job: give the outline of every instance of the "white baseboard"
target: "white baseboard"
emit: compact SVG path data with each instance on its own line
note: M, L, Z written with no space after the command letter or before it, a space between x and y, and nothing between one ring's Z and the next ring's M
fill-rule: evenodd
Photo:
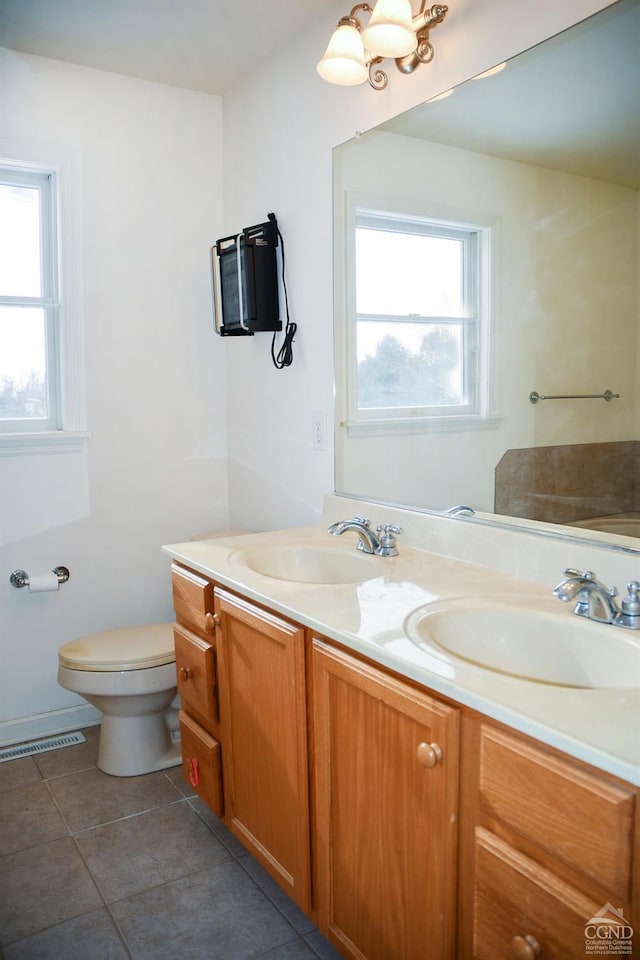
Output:
M86 704L14 720L0 721L0 747L23 743L38 738L56 735L94 725L99 724L101 717L100 711L90 705Z

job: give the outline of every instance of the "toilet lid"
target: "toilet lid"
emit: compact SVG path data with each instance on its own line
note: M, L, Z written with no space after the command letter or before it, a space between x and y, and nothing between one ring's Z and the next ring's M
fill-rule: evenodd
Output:
M173 623L159 623L155 624L113 630L88 636L64 644L58 651L59 664L70 669L89 671L124 671L142 669L167 664L175 661L175 654L173 636Z

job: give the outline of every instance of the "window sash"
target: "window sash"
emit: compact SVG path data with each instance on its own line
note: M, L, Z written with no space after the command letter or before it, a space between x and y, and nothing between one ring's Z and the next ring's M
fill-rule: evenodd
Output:
M40 226L40 265L41 295L37 297L25 295L0 295L0 307L29 308L38 307L42 309L44 320L44 332L46 415L0 418L0 433L25 433L57 431L62 429L61 414L60 353L60 320L59 269L57 232L57 190L56 173L51 170L22 169L11 166L0 166L0 183L7 185L26 186L38 190Z
M349 377L348 402L348 422L365 422L375 420L425 420L481 416L483 399L481 376L482 355L481 350L482 323L481 282L482 228L416 218L409 215L393 214L364 209L355 209L353 244L349 302L351 306L349 312L353 319L348 326ZM358 313L356 307L356 280L355 231L360 228L451 239L461 242L462 296L462 316L369 314ZM459 328L461 336L462 403L449 405L441 404L430 405L362 407L359 397L358 324L365 322L374 322L414 324L426 328L446 324Z
M373 406L364 406L359 403L360 381L357 371L356 389L357 393L357 419L364 420L385 418L396 419L478 415L480 410L478 382L479 370L479 322L477 317L427 317L362 314L356 314L356 343L358 335L358 323L397 323L408 324L426 332L436 327L449 327L460 334L461 375L460 392L462 400L458 403L449 404L441 403L425 404L415 403L407 405L398 404ZM356 358L356 370L360 366Z

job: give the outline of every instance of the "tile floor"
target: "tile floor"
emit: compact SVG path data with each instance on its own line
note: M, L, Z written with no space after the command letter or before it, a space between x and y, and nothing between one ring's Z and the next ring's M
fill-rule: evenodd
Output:
M340 960L333 948L183 781L180 767L135 778L114 778L101 773L96 766L98 727L84 729L85 743L0 764L0 955L6 960L292 960Z

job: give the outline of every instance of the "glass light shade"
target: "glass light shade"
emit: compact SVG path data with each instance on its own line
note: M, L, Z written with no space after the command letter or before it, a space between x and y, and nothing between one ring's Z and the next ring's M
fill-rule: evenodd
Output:
M368 23L362 32L362 42L364 46L373 56L378 57L400 58L408 55L416 49L417 41L416 35L412 25L412 10L410 0L378 0Z
M322 78L330 82L342 85L358 85L368 80L368 72L362 40L357 28L348 24L339 24L330 40L324 55L317 65L317 71Z

